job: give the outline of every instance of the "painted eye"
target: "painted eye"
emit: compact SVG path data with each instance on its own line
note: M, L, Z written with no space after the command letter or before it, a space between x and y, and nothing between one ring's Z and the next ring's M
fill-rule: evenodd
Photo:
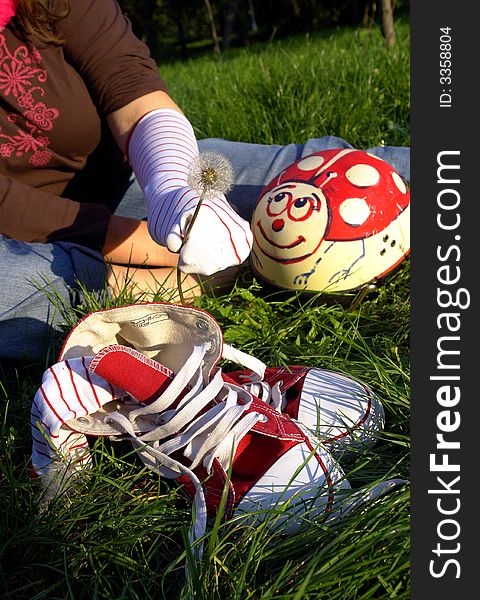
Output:
M302 221L308 219L312 214L314 210L319 210L320 204L317 197L315 195L311 196L308 196L292 199L288 207L288 214L290 219L294 221Z
M309 200L309 198L308 197L304 197L302 198L298 198L294 203L294 207L296 208L300 208L304 207Z
M279 191L268 198L268 202L266 210L267 214L272 217L277 216L281 214L285 211L287 207L292 201L292 194L287 191Z

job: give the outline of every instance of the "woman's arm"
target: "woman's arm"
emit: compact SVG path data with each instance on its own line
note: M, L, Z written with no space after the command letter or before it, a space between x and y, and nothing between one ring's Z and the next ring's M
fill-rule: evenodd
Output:
M104 247L104 255L107 260L113 263L126 265L128 264L150 266L175 266L178 261L178 255L170 252L164 247L154 242L148 232L146 222L113 215L110 221ZM172 99L164 91L157 91L145 95L129 103L125 106L109 114L107 118L112 133L121 150L125 153L128 140L132 129L139 120L150 111L160 108L170 108L182 112Z
M221 190L215 191L211 197L205 198L197 217L197 225L188 236L184 237L191 219L201 201L199 190L190 186L189 180L190 170L198 159L199 152L195 134L192 126L172 99L163 90L145 94L109 114L108 119L113 135L122 149L128 156L134 172L147 200L148 231L154 240L171 251L180 253L178 265L182 272L209 275L241 263L249 256L252 242L252 234L248 223L239 217L229 204Z
M145 115L153 110L167 108L175 110L182 114L182 111L166 92L162 91L155 91L142 96L119 109L109 114L107 118L112 133L121 150L125 153L129 136L136 123Z
M122 265L139 265L147 267L176 266L178 262L178 255L171 252L166 248L153 241L147 229L147 222L112 214L107 231L106 239L103 248L103 253L106 261Z

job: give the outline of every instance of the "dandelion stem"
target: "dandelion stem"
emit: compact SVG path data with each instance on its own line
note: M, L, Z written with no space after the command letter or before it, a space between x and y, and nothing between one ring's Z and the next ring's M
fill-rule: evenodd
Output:
M211 196L213 197L217 193L227 193L231 186L233 181L233 170L230 162L221 155L213 152L206 152L200 154L191 167L188 180L188 184L199 193L200 197L192 217L187 226L180 249L181 250L187 241L204 199ZM181 283L181 271L177 265L177 287L181 303L185 305L185 300Z
M198 215L201 206L205 196L206 188L205 186L201 193L200 198L193 215L187 226L180 249L181 250L187 241L189 234ZM182 288L182 273L177 265L176 273L177 279L177 287L180 299L181 304L184 305L185 303L185 299Z

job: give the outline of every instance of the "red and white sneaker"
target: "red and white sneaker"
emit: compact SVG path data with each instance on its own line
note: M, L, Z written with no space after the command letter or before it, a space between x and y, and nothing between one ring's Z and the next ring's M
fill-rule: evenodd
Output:
M32 409L33 467L39 475L47 474L60 463L75 469L90 464L86 435L102 435L129 439L146 465L164 477L175 479L195 501L195 523L191 540L201 537L205 531L207 516L216 514L224 489L227 485L226 515L241 514L254 521L277 514L276 525L286 532L297 529L305 520L326 517L336 508L337 492L351 488L340 466L320 442L299 424L239 386L215 366L221 356L222 344L221 330L209 314L193 309L171 305L145 305L94 313L80 322L69 336L59 362L46 372ZM125 343L104 344L112 340ZM143 347L143 353L131 346Z
M228 373L229 377L281 412L300 422L319 438L337 458L349 453L374 446L384 426L384 410L380 401L368 386L350 377L335 371L305 366L290 366L286 367L265 367L262 373L261 369L237 371ZM224 346L223 356L237 362L247 363L248 359L238 355L238 351L231 352L230 347Z
M90 465L90 453L86 436L108 436L114 439L129 439L146 465L164 477L175 479L194 500L196 508L192 540L201 537L205 531L207 516L217 512L223 492L227 488L226 514L244 515L250 521L263 520L274 514L277 527L288 533L312 519L325 518L331 520L349 512L359 501L342 497L351 488L340 466L318 437L312 433L314 418L306 426L293 418L311 414L303 405L307 398L324 427L344 427L333 435L344 441L351 433L343 411L361 397L364 407L374 402L366 388L341 375L305 367L294 367L287 370L265 368L260 361L223 344L222 332L213 317L201 310L171 304L149 303L93 312L77 323L67 339L57 364L46 371L32 407L33 469L47 482L64 467L67 475ZM223 357L242 363L255 372L262 383L245 383L244 373L224 374L216 364ZM370 499L383 493L390 485L377 487L361 499ZM369 422L358 407L353 423ZM256 385L264 400L256 397Z
M100 311L91 314L78 323L67 340L60 359L73 356L90 355L107 345L118 343L133 347L162 364L169 364L163 355L173 353L170 349L162 349L162 345L174 348L182 360L186 359L188 349L208 331L214 332L215 346L211 354L234 362L248 369L227 374L231 379L276 409L299 421L311 432L323 442L336 457L344 457L350 450L359 450L375 445L384 426L384 411L380 401L368 386L343 374L323 369L302 366L280 367L268 367L258 359L223 343L223 337L220 328L213 318L202 310L160 303L148 303ZM176 367L180 366L181 360L175 359Z

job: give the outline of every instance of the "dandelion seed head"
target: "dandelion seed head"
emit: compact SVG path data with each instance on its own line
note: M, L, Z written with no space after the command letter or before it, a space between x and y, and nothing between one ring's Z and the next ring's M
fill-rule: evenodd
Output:
M189 186L198 191L205 197L213 196L217 193L227 193L231 188L234 178L234 173L231 163L223 156L214 152L202 152L193 162L189 172L188 181Z

